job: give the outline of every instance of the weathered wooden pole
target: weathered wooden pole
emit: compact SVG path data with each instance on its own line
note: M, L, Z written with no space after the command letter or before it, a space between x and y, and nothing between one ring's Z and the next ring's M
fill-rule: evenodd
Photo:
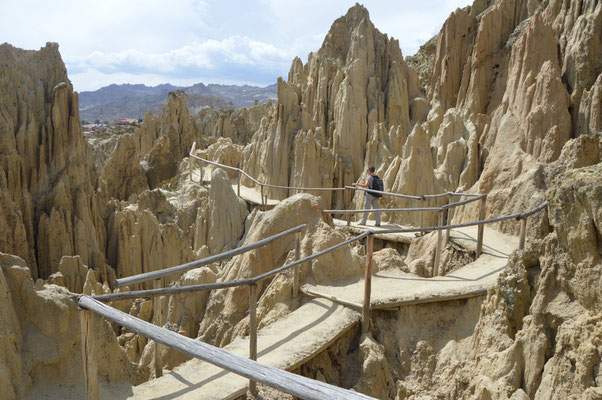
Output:
M265 205L264 192L264 188L263 184L260 184L261 192L261 197L262 211L265 211Z
M362 333L367 333L370 328L370 313L371 305L370 307L371 289L372 266L373 246L373 234L367 236L366 245L366 258L365 281L364 300L362 314Z
M452 209L451 207L446 209L446 214L445 223L446 225L450 225L451 223ZM450 243L451 228L447 228L449 229L446 229L445 241L446 245ZM453 202L453 195L452 195L448 193L447 198L448 196L448 205L452 204Z
M435 258L434 263L433 276L439 275L441 253L442 243L442 231L440 228L437 232L437 240ZM438 218L438 226L442 226L443 222L444 210L440 208Z
M96 317L92 311L81 308L80 314L82 350L84 374L86 393L86 400L99 400L99 395L95 345L94 341L95 337L95 323Z
M196 142L193 142L189 157L189 166L190 180L192 183L193 179L194 161L194 157L191 155L194 153L196 145Z
M254 283L249 285L249 323L250 327L249 342L249 359L256 361L257 359L257 330L256 307L256 300L257 302L256 293L257 285ZM257 393L256 381L249 379L249 390L252 395L256 395Z
M154 362L154 368L155 378L162 377L162 367L160 351L160 344L156 341L154 341L154 353L155 357ZM161 309L161 297L157 295L153 300L155 324L160 327L162 326ZM154 282L154 289L161 289L161 279L156 279Z
M484 224L480 224L478 227L477 247L476 252L477 258L482 254L483 244L484 228ZM486 196L484 196L480 199L479 206L479 220L484 220L486 213Z
M351 201L351 189L346 188L344 193L345 193L344 197L345 209L350 205ZM350 226L351 220L351 213L347 213L346 218L347 222L347 226Z
M527 218L523 217L521 220L520 230L519 241L519 249L524 249L526 233Z
M297 298L299 294L300 285L299 278L300 269L300 265L295 265L293 273L293 298ZM295 260L300 260L300 250L301 234L299 231L296 235L295 256Z
M240 193L241 179L242 175L240 169L238 172L237 193L238 197L240 197Z

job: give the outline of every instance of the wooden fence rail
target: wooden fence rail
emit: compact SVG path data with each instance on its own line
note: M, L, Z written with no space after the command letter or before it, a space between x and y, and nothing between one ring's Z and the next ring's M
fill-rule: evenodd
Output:
M236 248L226 252L188 263L164 269L149 272L128 277L115 280L114 285L118 287L160 278L176 273L183 272L219 261L233 257L265 245L290 234L298 232L306 228L308 224L303 224L269 237L247 245Z
M291 268L295 268L293 275L293 296L299 294L299 267L303 264L342 247L367 237L366 244L366 256L364 300L362 305L346 302L340 299L330 299L354 308L362 307L362 332L368 332L370 324L373 241L374 234L409 232L438 231L438 238L436 259L440 258L441 234L443 230L477 225L481 228L484 224L513 219L522 220L521 229L520 248L523 248L526 226L526 218L547 206L547 201L534 209L524 213L518 213L491 219L458 224L444 224L444 213L453 207L441 207L435 208L439 213L439 225L434 227L408 228L381 230L374 232L369 230L359 235L304 258L300 258L300 230L307 228L305 224L280 233L252 244L201 260L151 273L134 276L129 282L140 282L151 279L162 279L164 276L234 256L261 246L292 233L297 233L295 245L295 261L254 277L225 282L177 287L159 288L94 296L94 298L87 296L80 296L80 307L94 311L139 333L146 335L151 332L156 343L161 343L179 349L174 343L161 339L162 329L151 324L141 321L147 325L147 330L140 330L138 322L129 326L124 324L124 315L130 318L134 318L107 306L99 307L98 300L105 301L141 297L149 297L203 290L210 290L245 285L249 285L250 345L250 360L242 359L246 362L253 362L257 356L257 322L256 317L257 283ZM337 398L330 394L318 397L308 397L300 394L287 386L287 388L276 386L274 382L257 379L255 374L232 371L250 378L249 388L252 394L256 394L256 381L261 382L288 392L303 398ZM95 375L94 357L90 353L92 338L82 338L84 353L84 368L87 374ZM98 389L95 377L86 375L86 383L88 398L97 398ZM93 318L88 314L82 314L82 335L89 335L92 330ZM486 196L473 196L472 201L481 200L480 217L484 217L484 208ZM183 341L193 340L168 331L172 340ZM313 290L309 295L330 298ZM483 236L482 231L479 229L479 240L482 244ZM438 261L435 261L435 275L438 274ZM158 363L157 365L156 377L160 375ZM187 353L202 359L198 354ZM128 278L123 278L121 284L123 285ZM223 366L212 361L206 360L219 366ZM202 344L194 339L194 343ZM156 363L158 350L156 349ZM459 203L468 204L464 201Z
M250 379L291 394L303 399L316 400L332 399L339 400L365 400L374 398L344 389L269 366L257 362L231 353L227 351L154 325L99 302L88 296L82 295L78 301L80 307L100 315L132 331L189 355ZM87 329L87 339L94 335L93 331ZM89 383L95 378L87 376ZM88 397L88 399L98 399L97 393L95 397ZM96 394L99 389L96 385ZM87 392L94 394L93 390Z

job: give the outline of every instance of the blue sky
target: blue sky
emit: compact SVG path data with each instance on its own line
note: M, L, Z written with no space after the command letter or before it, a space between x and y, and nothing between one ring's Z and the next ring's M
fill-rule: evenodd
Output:
M211 83L267 85L275 82L278 76L286 77L293 58L298 55L305 63L309 52L318 50L333 21L346 13L356 1L338 0L251 0L245 1L219 0L0 0L0 40L25 49L39 49L49 41L58 42L69 76L77 91L94 90L112 83L129 83L189 85L200 82ZM366 0L361 3L369 10L372 21L379 30L399 40L404 56L414 54L420 45L438 32L448 15L457 8L471 4L469 0Z

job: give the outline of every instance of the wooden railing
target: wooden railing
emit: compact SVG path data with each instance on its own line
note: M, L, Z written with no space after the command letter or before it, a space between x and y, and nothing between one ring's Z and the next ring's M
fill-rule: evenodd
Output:
M440 212L439 226L412 228L386 229L376 232L368 230L356 236L314 254L300 258L300 231L308 226L301 225L254 243L197 261L165 269L116 280L115 287L152 280L158 280L175 273L179 273L240 254L270 243L289 234L296 233L295 261L254 277L225 282L177 287L159 288L101 295L91 297L81 296L79 302L81 307L104 316L152 339L157 343L162 343L249 378L249 391L256 395L256 382L261 382L299 397L311 399L340 398L352 399L369 398L352 392L336 392L344 389L335 388L333 392L319 392L313 385L311 395L303 389L298 389L299 382L306 382L307 378L300 377L290 378L285 371L272 368L270 373L278 377L270 380L265 374L257 374L251 369L270 368L253 362L257 360L257 320L256 315L257 293L257 283L294 267L293 282L293 296L299 296L299 267L305 263L337 249L365 238L366 257L363 305L356 304L312 291L308 294L329 299L340 304L362 310L362 332L368 332L370 327L372 262L374 234L438 231L435 271L438 275L438 260L441 250L441 231L470 226L479 226L477 252L479 256L482 250L483 234L482 227L486 224L512 219L521 220L519 248L524 248L527 217L539 211L547 206L547 201L530 211L508 215L501 217L458 224L442 224L442 213L446 210L478 200L482 200L480 216L484 216L484 195L471 195L469 199L440 207L428 208ZM217 350L206 344L192 340L142 321L133 321L131 316L97 302L143 297L150 297L195 291L209 290L249 285L249 323L250 327L249 344L250 361L225 352L208 356L202 352ZM95 399L98 394L94 356L88 349L93 338L93 316L88 312L83 312L81 317L82 325L82 339L87 390L90 398ZM325 212L362 212L375 210L325 210ZM199 348L189 352L190 342L198 344ZM159 368L158 351L155 351L156 368ZM282 384L284 376L293 381ZM466 194L446 193L448 197ZM405 211L412 211L412 209L397 209ZM344 397L333 397L338 393ZM236 357L236 362L230 358Z
M176 287L168 287L115 293L92 296L91 300L103 302L136 298L152 297L197 291L202 291L247 285L249 289L249 359L257 361L257 320L256 316L257 288L258 283L277 274L293 268L293 296L297 297L299 293L299 267L305 263L352 243L368 237L366 245L368 255L367 259L366 274L367 279L371 278L372 238L372 232L366 232L321 251L300 259L300 239L299 232L308 226L304 224L251 244L246 245L232 250L197 261L116 280L113 284L117 287L153 280L157 282L169 275L180 273L221 260L227 259L239 254L258 248L290 234L297 233L295 248L295 261L254 277L224 282ZM363 331L368 331L370 294L369 290L363 306L362 319ZM94 339L89 337L90 331L83 328L84 320L89 325L91 316L82 316L82 335L87 336L82 338L82 343L88 343ZM158 348L155 347L155 376L160 376L160 362ZM249 392L256 394L256 381L270 385L267 381L250 379ZM85 365L90 364L88 352L84 350ZM86 378L86 382L97 382L95 377ZM95 374L94 369L91 367L86 369L87 373ZM324 397L302 397L305 398L328 398L325 393ZM160 343L171 345L155 339L155 344ZM87 308L84 304L80 307ZM288 392L294 394L292 390Z
M94 342L94 313L102 316L139 334L196 358L200 359L247 378L252 382L259 382L303 399L318 400L330 399L341 400L376 400L371 397L298 375L248 359L229 352L225 350L179 334L137 318L106 305L91 297L83 295L78 298L78 303L82 310L81 314L83 341L84 367L85 371L87 400L98 400L98 384L96 370Z
M267 195L264 194L264 187L290 190L299 192L302 191L313 192L318 191L345 191L344 204L349 204L351 190L360 190L376 192L389 196L417 200L426 200L434 198L457 196L474 197L481 197L485 195L481 194L448 192L438 194L416 195L412 195L379 191L352 186L327 188L323 187L303 187L279 185L270 184L261 182L240 168L223 164L200 157L195 154L196 144L194 141L189 154L189 160L190 178L192 181L192 171L194 168L194 160L211 165L237 172L238 176L237 187L237 195L240 197L241 178L243 175L260 187L261 197L261 204L264 209L267 203ZM200 173L200 178L201 184L203 175L202 164L199 165Z
M479 219L484 220L487 194L472 194L448 192L448 193L433 195L428 195L429 198L448 196L448 204L438 207L391 208L371 209L356 209L350 210L346 209L338 210L334 209L324 210L325 213L334 214L346 214L347 226L351 225L351 214L377 212L420 212L422 222L422 212L438 212L438 226L447 226L448 221L450 220L449 211L457 207L465 205L476 201L480 201L479 208ZM360 190L370 192L375 192L387 195L417 200L424 200L428 196L414 196L366 189L354 187L346 187L346 190ZM434 264L434 275L438 274L439 269L441 252L442 231L437 229L437 243ZM478 226L476 257L478 257L482 254L483 238L484 234L483 225ZM449 244L451 228L446 228L445 242ZM419 230L411 230L406 232L424 232L434 230L430 228L422 228L422 225ZM470 197L468 199L456 202L452 202L453 198L462 196ZM385 233L381 229L378 233ZM347 194L346 198L351 197Z
M192 159L205 163L237 172L238 173L237 190L237 195L240 197L241 178L243 175L260 187L261 204L264 209L267 204L267 196L264 192L264 187L269 188L283 189L299 191L341 191L346 189L344 188L329 188L317 187L313 188L307 187L298 187L277 185L265 183L259 181L243 170L239 168L230 166L206 159L200 157L194 154L196 147L196 142L193 142L189 155L191 158L189 160L189 167L191 172L194 166ZM203 173L202 166L200 166L200 180L202 184ZM192 171L190 176L192 180Z

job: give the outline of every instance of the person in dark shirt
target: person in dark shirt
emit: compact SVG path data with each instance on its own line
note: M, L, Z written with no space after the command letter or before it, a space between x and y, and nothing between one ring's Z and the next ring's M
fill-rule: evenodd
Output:
M364 209L370 209L371 207L374 209L378 209L378 202L379 198L373 195L367 191L365 191ZM358 183L354 183L351 185L364 188L370 188L375 175L375 166L369 166L367 170L368 176L364 184ZM376 211L374 212L375 222L375 226L380 226L380 212ZM358 225L365 225L368 217L368 212L364 212L363 216Z

